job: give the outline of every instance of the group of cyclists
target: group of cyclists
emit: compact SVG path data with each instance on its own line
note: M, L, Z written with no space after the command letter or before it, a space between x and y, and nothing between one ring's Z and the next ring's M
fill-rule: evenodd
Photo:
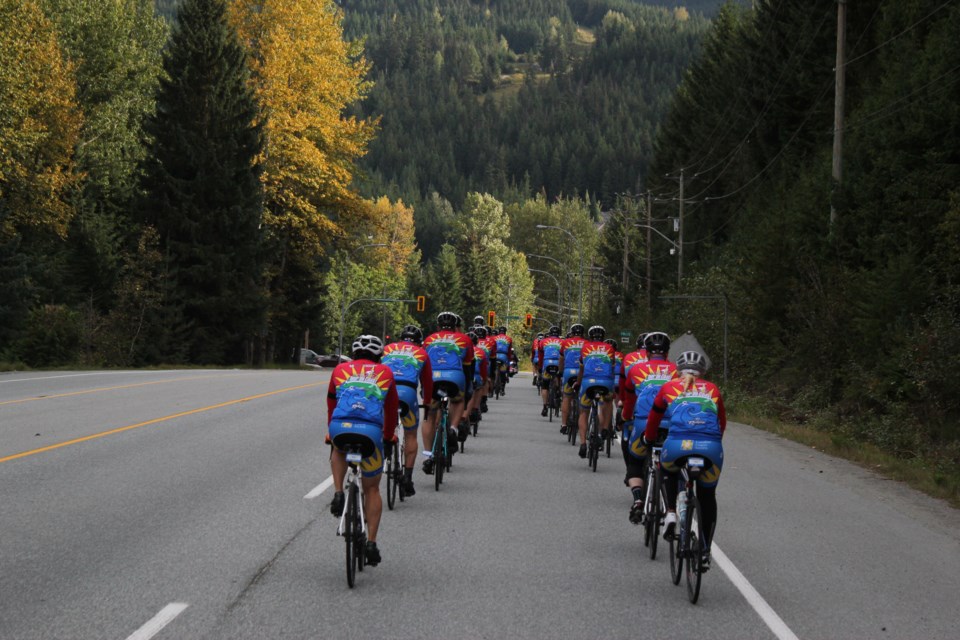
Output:
M705 469L697 480L697 496L703 511L704 551L701 565L705 569L710 567L710 550L717 518L716 488L723 463L722 437L726 427L725 408L719 388L703 378L707 368L706 356L696 351L684 351L672 362L668 358L672 339L665 333L658 331L641 334L636 342L636 349L628 354L619 353L616 340L607 339L604 327L597 325L586 330L582 324L573 324L563 339L560 326L552 326L547 333L538 334L532 345L531 358L543 403L541 415L546 417L555 407L558 386L562 389L561 432L567 434L572 403L579 407L578 434L580 440L579 457L587 457L587 417L594 403L599 403L600 436L604 441L619 435L626 471L625 482L631 493L630 522L640 525L647 516L645 481L650 449L655 444L662 447L660 461L666 482L667 509L664 521L666 537L674 536L680 468L686 459L694 455L706 461ZM611 414L618 408L616 419Z
M385 345L377 335L360 335L351 344L352 361L340 364L333 371L328 389L328 442L331 446L331 466L335 492L329 509L336 518L342 515L345 503L344 484L347 468L345 449L359 445L370 453L359 463L367 530L365 563L375 567L382 559L376 540L383 505L379 488L385 459L393 454L392 447L400 445L397 429L398 421L403 431L404 471L398 487L403 497L416 495L413 476L418 447L417 434L422 437L425 474L435 473L432 447L438 426L440 397L445 397L449 404L449 429L446 435L449 450L455 452L487 410L487 396L503 395L510 376L510 363L516 361L512 339L505 328L484 325L482 316L474 317L474 325L464 331L461 316L445 310L436 317L437 330L426 336L415 324L404 327L397 342ZM426 414L421 430L419 410L422 406Z
M631 493L630 522L641 525L647 513L645 479L651 446L661 446L660 461L666 482L667 508L664 520L666 537L674 534L680 468L691 455L707 461L697 481L697 496L702 508L704 540L703 568L709 567L709 552L717 517L716 488L723 463L722 437L726 426L724 403L718 387L703 378L708 365L703 354L685 350L672 363L668 358L671 342L667 333L656 331L640 335L633 352L620 354L615 340L606 339L605 327L574 324L563 338L559 325L536 337L530 355L543 404L541 415L546 417L561 395L561 430L565 433L576 417L581 459L587 457L588 415L596 402L603 441L619 436L626 472L624 481ZM387 345L377 336L361 335L352 342L352 361L338 365L332 373L328 391L328 439L335 492L329 509L338 518L344 510L345 449L362 444L369 453L359 464L367 524L366 563L375 567L382 559L376 540L382 508L379 486L385 460L400 443L397 432L398 422L403 430L404 471L398 486L402 496L415 496L413 474L421 435L424 474L434 474L433 445L442 397L449 408L447 444L454 453L481 420L489 395L503 395L515 353L505 327L486 326L482 316L474 317L474 325L466 329L460 316L449 311L438 314L435 331L426 336L418 326L406 325L398 341ZM426 410L421 430L419 408Z

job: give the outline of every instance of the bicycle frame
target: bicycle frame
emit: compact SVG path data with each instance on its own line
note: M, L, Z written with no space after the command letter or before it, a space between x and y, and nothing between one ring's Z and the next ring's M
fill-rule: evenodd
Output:
M349 511L351 493L349 489L350 486L356 484L358 489L359 510L361 525L361 534L366 535L367 529L363 505L363 490L357 466L362 459L359 453L347 453L348 469L346 479L344 484L345 502L343 512L340 519L337 531L337 536L342 536L344 530L346 518Z

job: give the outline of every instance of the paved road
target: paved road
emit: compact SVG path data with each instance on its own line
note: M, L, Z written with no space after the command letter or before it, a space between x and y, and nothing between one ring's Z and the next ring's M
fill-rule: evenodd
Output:
M629 496L622 484L622 461L603 458L595 475L539 412L529 378L519 377L487 416L438 494L418 472L418 494L385 515L380 534L384 563L359 575L356 590L345 588L342 545L327 507L331 491L305 499L329 474L322 438L326 372L155 371L138 372L3 374L0 382L0 638L145 638L169 621L156 638L464 637L469 638L703 637L729 638L954 638L959 617L955 601L960 585L960 519L956 511L844 462L745 426L731 425L719 498L718 556L696 607L667 579L667 558L645 558L639 529L626 521ZM770 610L748 599L743 592L759 594ZM747 587L733 583L739 570Z

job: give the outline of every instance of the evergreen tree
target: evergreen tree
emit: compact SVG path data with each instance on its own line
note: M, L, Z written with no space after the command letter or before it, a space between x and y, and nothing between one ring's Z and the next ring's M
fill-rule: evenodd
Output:
M238 362L244 355L243 345L263 326L264 300L260 286L259 228L262 211L261 169L255 160L263 147L257 104L248 83L248 68L239 39L225 18L225 0L185 0L179 6L176 25L163 61L166 75L157 93L157 113L148 124L154 138L146 183L145 222L156 227L171 277L162 303L169 323L176 316L181 335L169 339L168 354L174 345L183 347L187 359L193 362Z

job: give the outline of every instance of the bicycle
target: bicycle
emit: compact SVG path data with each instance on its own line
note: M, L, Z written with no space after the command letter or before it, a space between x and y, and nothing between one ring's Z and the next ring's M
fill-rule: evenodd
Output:
M398 441L397 443L393 443L391 455L387 457L386 462L385 474L387 481L387 502L389 510L394 510L397 497L403 502L405 497L404 491L402 487L402 481L404 469L405 453L402 449L403 445L402 441Z
M667 500L662 468L660 462L660 457L667 430L660 429L657 441L651 445L649 455L646 460L646 490L644 514L644 545L649 548L649 554L651 561L656 558L657 549L660 532L666 513Z
M559 384L559 375L556 367L550 365L547 372L553 376L549 382L548 401L548 418L551 423L556 415L557 417L560 411L561 391Z
M346 545L346 567L348 588L354 588L356 571L362 572L366 561L365 557L366 537L367 530L363 506L363 495L358 467L363 458L359 445L352 445L347 448L346 457L348 468L345 484L345 503L344 508L337 531L337 535L344 537Z
M671 577L674 584L678 585L685 566L687 590L690 602L695 604L699 597L703 567L703 560L706 550L702 527L702 513L699 501L695 495L694 488L697 480L705 468L707 461L702 457L692 456L685 459L681 467L684 489L678 496L677 504L678 514L678 532L670 539L671 563Z
M449 436L448 432L449 410L449 396L445 389L439 388L434 392L439 398L439 415L432 445L432 457L434 461L435 489L438 492L443 480L444 471L450 469L451 459L448 444Z
M599 454L603 446L599 430L599 410L603 403L603 398L604 389L599 387L594 387L587 390L587 396L591 404L587 429L588 465L596 473Z

